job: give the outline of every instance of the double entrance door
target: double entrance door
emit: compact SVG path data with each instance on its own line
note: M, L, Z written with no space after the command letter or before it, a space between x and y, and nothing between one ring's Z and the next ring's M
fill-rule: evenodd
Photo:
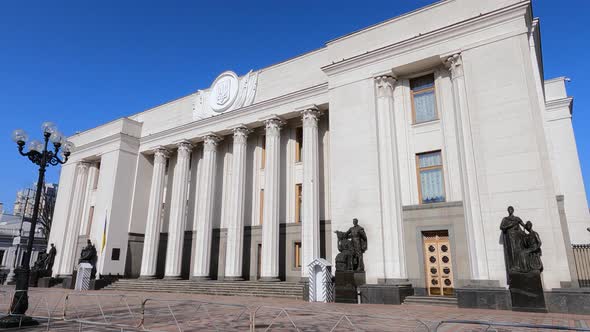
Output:
M428 232L423 232L423 237L426 287L430 296L451 296L454 292L453 271L450 242L449 240L448 231L430 231Z

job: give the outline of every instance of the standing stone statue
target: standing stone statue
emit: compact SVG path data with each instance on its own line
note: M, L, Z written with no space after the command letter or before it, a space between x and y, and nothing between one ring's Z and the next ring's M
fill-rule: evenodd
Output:
M546 312L546 307L544 297L544 292L541 278L541 274L543 267L541 260L541 241L539 235L532 228L532 222L528 221L525 225L520 218L514 215L514 207L508 206L508 216L503 218L500 228L503 234L506 269L508 274L507 279L511 296L511 302L512 310L521 311Z
M336 270L347 271L364 272L364 264L363 255L367 248L367 238L363 227L358 225L358 219L354 218L353 221L353 226L346 232L342 232L336 231L338 239L338 249L340 252L336 257Z
M506 267L509 272L519 272L526 268L521 256L523 238L525 234L521 228L524 224L520 217L514 216L514 208L510 205L507 210L509 215L503 218L500 228L502 231L504 242L504 248Z
M46 264L46 269L50 275L52 274L52 270L55 260L56 253L56 249L53 243L51 243L51 247L47 255Z

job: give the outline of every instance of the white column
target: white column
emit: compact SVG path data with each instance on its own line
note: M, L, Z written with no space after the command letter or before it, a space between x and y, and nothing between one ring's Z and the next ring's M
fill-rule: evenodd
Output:
M394 282L407 279L404 245L401 188L396 133L395 116L393 93L395 80L392 76L384 75L375 78L377 100L376 107L380 184L381 214L384 254L384 275L387 282Z
M177 161L174 170L170 208L170 213L166 260L165 267L165 279L181 279L181 274L182 254L184 243L184 234L186 226L186 209L188 196L189 174L190 158L192 147L189 141L183 141L178 143L177 156Z
M152 174L152 179L148 204L148 208L141 267L140 278L155 278L156 274L156 267L158 250L161 228L161 218L165 178L166 164L169 154L167 150L163 148L156 148L154 156L154 162Z
M247 137L249 129L243 126L234 129L233 134L232 173L232 180L229 201L231 205L230 208L227 226L227 241L225 275L225 279L232 280L242 280L242 266L244 223L245 201L245 183L246 161Z
M98 163L92 163L89 167L87 184L86 189L86 201L84 206L81 225L80 230L80 235L88 235L91 231L87 228L90 226L89 223L90 222L89 218L91 199L91 195L94 189L94 185L97 180L99 173Z
M76 175L74 189L67 225L65 241L63 247L63 258L59 274L63 276L68 276L72 275L74 268L77 243L85 199L88 172L89 164L84 162L78 162L76 169Z
M475 156L472 137L470 116L467 101L462 59L461 54L455 54L447 59L446 63L450 70L453 89L458 147L460 163L463 201L471 273L471 278L476 280L483 279L488 279L489 274L488 272L487 257L481 208L479 197L479 191L477 181L477 172L475 162Z
M319 200L319 149L318 124L319 112L316 107L307 109L302 112L303 129L303 164L302 209L302 277L308 277L308 272L307 265L315 259L320 257L320 233Z
M278 118L272 118L265 121L266 131L266 157L264 173L264 201L262 235L262 253L261 280L266 281L279 281L279 215L280 203L279 199L280 195L280 132L283 122Z
M213 218L213 211L215 192L215 185L217 150L218 144L221 138L213 134L204 137L203 161L202 159L199 198L197 211L198 215L196 231L196 241L195 260L193 268L193 275L192 279L208 279L210 270Z

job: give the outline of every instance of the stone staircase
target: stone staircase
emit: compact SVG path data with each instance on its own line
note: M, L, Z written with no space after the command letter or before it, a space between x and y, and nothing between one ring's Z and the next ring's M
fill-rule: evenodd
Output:
M121 279L104 288L106 290L123 291L180 293L233 296L277 297L282 298L303 299L303 284L295 282L268 282L250 281L228 282L212 280L208 281L174 280L152 279L153 280L130 279Z
M404 299L403 305L429 305L447 307L458 307L457 297L441 296L409 296Z

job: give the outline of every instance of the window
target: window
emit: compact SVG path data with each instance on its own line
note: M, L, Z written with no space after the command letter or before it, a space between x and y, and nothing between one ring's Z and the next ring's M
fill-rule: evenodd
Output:
M266 154L266 137L267 136L263 135L261 137L262 142L261 143L261 164L260 169L264 169L265 168Z
M260 192L260 198L259 196L260 204L260 216L259 225L261 225L263 224L264 214L264 189L261 189Z
M295 220L296 224L301 222L302 202L302 184L296 184L295 191L296 206L295 209Z
M302 157L303 137L303 129L302 127L299 127L295 128L295 138L296 142L295 151L295 162L300 162L302 161Z
M439 151L418 154L417 157L419 192L419 197L421 204L441 202L445 201L444 183L441 152Z
M120 248L112 248L112 251L111 260L116 261L118 261L120 258Z
M410 84L412 99L413 121L416 124L430 121L438 119L436 107L434 84L434 74L428 75L416 78L410 80Z
M301 242L295 242L294 245L294 267L297 268L301 268Z

